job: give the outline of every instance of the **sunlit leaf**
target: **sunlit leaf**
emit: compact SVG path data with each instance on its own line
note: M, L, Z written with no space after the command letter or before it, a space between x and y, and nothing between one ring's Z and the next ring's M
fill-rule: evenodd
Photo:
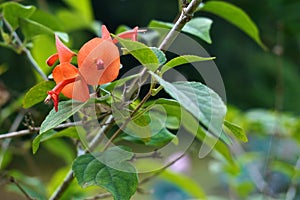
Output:
M211 146L217 152L225 158L228 162L228 163L233 164L234 162L231 154L227 146L220 140L219 139L216 143L214 140L208 138L212 137L206 133L204 129L200 126L198 120L197 120L188 112L183 108L181 107L179 103L174 100L164 99L159 99L155 101L156 106L157 105L162 105L166 111L168 117L172 116L177 118L178 121L181 127L182 125L187 131L193 135L195 135L200 141L204 142L207 146Z
M192 19L184 26L182 30L185 32L195 36L201 39L210 44L212 43L210 36L210 29L213 21L210 19L202 17L198 17Z
M229 122L225 120L224 123L224 124L232 133L236 138L243 142L247 142L248 140L247 136L246 135L246 134L242 128L235 124Z
M211 132L217 137L221 136L222 130L222 126L226 112L226 107L219 95L209 88L199 82L177 82L171 83L164 80L155 74L151 72L151 75L155 77L159 84L163 86L165 91L171 96L175 99L187 110L196 118Z
M92 5L90 0L62 0L79 13L81 14L81 15L86 21L91 22L92 22L93 18L93 12Z
M10 1L11 2L8 2L1 4L0 8L4 9L3 10L3 15L6 21L9 23L13 30L17 29L19 26L19 18L27 18L31 16L33 14L36 9L34 6L24 6L18 3Z
M45 34L54 35L54 33L52 30L45 26L34 21L28 19L22 18L21 17L19 22L20 24L21 30L27 41L30 40L36 36L39 35Z
M192 55L183 55L178 57L177 57L169 61L165 64L162 66L161 70L161 74L165 73L168 70L174 67L185 64L195 62L211 60L215 58L216 57L208 57L206 58L198 56Z
M67 100L69 101L64 101L59 103L58 108L58 112L56 112L53 108L47 116L46 118L41 125L40 131L40 135L41 134L55 127L65 121L70 117L81 109L85 104L85 103L76 102L72 100Z
M38 23L48 27L49 29L57 31L62 31L64 30L62 25L59 21L55 15L51 14L50 13L40 9L37 9L30 17L29 19L34 21Z
M44 81L39 83L30 89L26 94L23 100L23 107L25 108L29 108L33 106L38 103L42 102L47 96L47 92L52 89L55 85L55 82L53 81Z
M39 37L35 37L32 42L33 43L33 47L31 50L31 52L35 60L38 64L45 74L50 74L50 73L53 69L54 68L50 68L46 63L47 58L51 55L55 53L57 51L55 45L55 41L54 36L52 37L47 36L49 35L40 35ZM38 75L36 76L37 80L41 80L41 79L40 75Z
M86 154L76 158L73 164L72 168L75 176L79 184L83 187L91 186L92 185L96 185L104 188L112 194L115 200L129 200L134 193L136 192L138 184L137 174L135 169L127 160L131 159L134 154L124 151L117 147L108 149L108 150L102 153L97 156L90 154ZM120 171L116 169L124 169ZM109 164L105 163L109 161Z
M202 17L199 17L191 19L182 29L183 32L191 34L201 39L210 44L212 42L210 36L209 32L212 24L212 20L207 18ZM156 28L154 27L163 28L171 29L174 25L173 23L165 22L154 20L152 20L148 26L151 28Z
M45 132L41 134L40 134L36 137L35 138L32 143L32 149L34 155L37 151L41 142L46 141L50 139L52 139L62 137L67 137L72 138L79 139L78 132L79 127L70 127L68 128L67 128L57 132L58 131L50 130ZM80 131L82 131L81 129Z
M200 11L204 11L212 13L226 20L234 25L240 29L244 32L250 37L259 45L264 49L266 50L267 48L262 42L259 35L259 31L255 24L251 19L243 10L236 6L232 4L222 1L209 1L204 4L204 6L200 8Z
M97 31L95 29L95 24L96 24L93 20L93 11L92 7L91 2L90 0L64 0L65 3L71 7L71 9L62 9L57 12L57 15L60 20L59 20L63 26L64 27L64 31L68 32L80 29L89 29L93 31Z
M132 56L134 57L143 65L148 69L151 71L153 71L157 70L160 64L160 63L156 54L148 47L142 43L135 41L133 41L116 37L123 47L125 47Z

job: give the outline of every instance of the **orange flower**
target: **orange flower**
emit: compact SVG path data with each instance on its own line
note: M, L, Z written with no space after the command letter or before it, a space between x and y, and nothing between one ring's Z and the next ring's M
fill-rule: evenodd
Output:
M57 35L55 37L56 41L56 45L57 53L54 54L49 57L46 62L49 66L53 66L56 61L59 60L61 64L62 63L67 62L69 63L72 59L72 57L76 55L76 53L72 51L62 43Z
M47 65L52 66L59 59L60 63L53 71L53 77L57 85L49 92L45 102L53 101L55 110L58 111L59 94L61 93L70 98L83 102L87 101L89 98L89 92L88 85L101 85L112 81L116 79L119 73L120 65L120 59L119 50L115 44L119 41L112 39L109 32L103 24L102 29L102 38L94 38L83 45L79 51L77 56L78 68L70 64L72 57L76 55L74 52L69 49L61 42L56 35L56 43L57 53L50 56L47 60ZM136 40L138 31L140 32L137 27L132 30L120 34L119 37L126 38L131 38L132 40Z

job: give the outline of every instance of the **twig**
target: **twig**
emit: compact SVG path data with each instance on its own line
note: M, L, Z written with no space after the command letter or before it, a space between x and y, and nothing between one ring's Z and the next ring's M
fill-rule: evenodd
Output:
M114 120L112 115L109 115L107 119L103 124L101 128L98 132L98 133L90 143L90 144L87 150L89 151L93 151L97 146L101 140L101 139L103 135L108 129L110 127L111 127L113 120Z
M65 191L69 186L74 178L72 169L70 169L64 180L62 184L58 186L54 193L52 195L49 200L57 200L62 196ZM113 120L113 117L110 115L106 121L103 123L109 125L103 125L99 132L95 138L95 139L91 141L90 146L86 151L84 151L78 150L78 156L87 153L88 151L92 151L97 145L102 135L110 125L112 120Z
M176 38L179 33L188 21L190 21L193 16L194 13L202 1L203 0L192 0L190 4L185 8L183 8L181 14L175 24L162 42L159 47L159 49L163 50L167 50L168 48L173 42Z
M21 49L26 55L28 59L34 68L41 76L44 80L48 80L47 76L45 74L41 69L37 63L36 62L31 53L23 44L23 43L16 32L13 29L9 23L3 18L2 19L3 21L8 30L10 31L16 42L19 48L20 46L21 48Z
M3 161L6 153L9 147L11 140L11 138L6 138L1 144L0 161L0 168L2 168ZM20 112L22 113L18 113L18 114L11 126L9 130L9 131L13 131L17 130L22 121L23 117L24 117L24 113Z
M31 197L30 196L23 188L15 179L14 177L10 176L9 178L10 182L14 183L18 188L25 196L28 200L35 200Z
M185 24L190 20L197 8L201 2L201 0L192 0L192 1L187 8L183 10L179 18L172 29L170 31L163 41L159 48L162 49L166 50L168 46L172 43ZM67 188L73 179L72 171L70 171L65 179L64 183L58 187L57 191L54 193L50 199L52 200L59 199L56 197L60 197ZM129 122L130 118L128 118L122 125L114 134L106 144L104 147L104 151L107 148L114 139L116 137L120 134L123 129L127 124ZM131 116L135 114L148 99L151 95L151 90L143 99L140 103L139 105L131 115ZM164 167L161 172L160 170L152 176L153 178L154 177L158 175L164 170L173 164L182 157L183 157L183 155L178 158ZM140 73L140 77L138 77L134 80L139 80L141 76L143 76L146 74L147 70L145 67ZM143 183L148 181L149 180L145 179L141 182ZM135 89L133 88L135 87L131 88L129 89ZM151 179L151 177L150 177L147 179ZM105 131L107 130L103 130L103 132ZM101 135L98 137L101 137L102 133ZM109 127L108 125L107 128Z
M3 134L0 134L0 140L2 139L16 137L22 136L35 133L39 131L40 129L40 127L31 127L28 129L19 131L11 132ZM61 124L54 128L55 129L59 129L66 128L74 126L80 125L83 123L79 122L71 122L67 123Z
M168 168L174 164L179 160L185 156L186 154L184 153L178 157L174 160L169 163L162 168L160 169L150 176L140 181L139 184L140 185L144 184L149 181L156 177L166 170Z
M71 169L66 176L63 182L55 191L49 199L50 200L57 200L63 195L64 191L68 188L70 184L73 180L74 179L73 172Z
M107 149L113 140L120 134L130 121L131 119L134 115L142 106L148 99L151 95L151 89L150 87L149 91L139 104L133 111L130 115L121 126L113 135L108 141L105 145L103 149L103 151Z
M202 1L203 0L192 0L190 4L185 8L183 8L179 17L172 28L165 37L159 47L160 50L166 51L170 45L171 45L187 22L191 20L194 14L194 13L197 9ZM139 79L145 80L147 79L143 76L146 74L147 70L147 68L143 68L140 73L140 76L139 76L132 81L134 83L138 82ZM131 87L130 89L127 93L131 94L132 92L133 91L129 91L134 88L135 87Z
M134 155L131 159L131 161L134 161L138 159L154 158L162 158L161 153L156 151L156 149L154 152L148 155L138 156Z

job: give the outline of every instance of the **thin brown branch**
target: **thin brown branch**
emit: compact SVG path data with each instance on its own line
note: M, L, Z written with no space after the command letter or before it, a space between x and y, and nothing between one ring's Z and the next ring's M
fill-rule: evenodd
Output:
M31 197L30 196L18 182L14 177L10 176L9 178L10 182L14 183L18 188L24 195L28 200L35 200Z
M57 187L57 188L50 198L50 200L57 200L62 196L65 191L69 186L73 180L74 178L72 169L70 169L70 170L66 176L62 184ZM78 156L84 154L88 152L88 150L90 151L94 149L98 143L100 138L107 129L110 126L113 119L110 114L110 116L105 120L104 124L108 124L107 125L103 125L99 132L95 138L95 139L90 142L90 148L85 151L81 151L79 148L78 151Z
M0 141L1 139L17 137L26 135L35 133L39 131L40 129L40 127L31 127L28 129L17 131L1 134L0 135ZM59 129L66 128L74 126L81 125L81 122L71 122L67 123L61 124L54 128L55 129Z
M130 121L135 114L149 98L151 95L151 89L150 87L149 91L139 104L133 111L130 115L121 126L113 135L108 141L105 145L103 149L103 151L106 150L116 137L120 134Z
M194 0L185 8L183 8L181 14L175 24L162 42L159 47L159 49L163 50L167 50L170 45L171 45L187 22L189 22L192 18L194 14L194 13L199 6L202 1L203 0Z
M178 33L191 18L199 5L201 2L201 0L192 0L192 1L187 8L183 10L179 18L172 29L170 31L163 41L159 48L165 50L166 50L168 46L172 43L178 34ZM108 147L113 140L118 136L128 123L130 119L142 106L148 99L151 95L151 89L146 96L143 99L138 106L131 115L114 134L106 144L104 147L104 151ZM72 171L70 171L63 184L59 186L56 192L52 195L51 200L58 199L57 197L60 197L67 188L73 179ZM158 175L167 168L173 164L180 159L183 155L178 158L164 167L164 168L153 175L152 177L154 177ZM145 67L140 73L140 77L137 77L135 80L137 81L146 74L147 70ZM147 182L151 177L147 178L149 179L145 179L141 182L143 183ZM134 89L134 87L133 87L128 90ZM130 92L126 92L130 94L132 93ZM107 130L103 130L104 133Z
M174 160L169 163L162 168L157 171L150 176L140 181L139 184L140 185L144 184L148 182L154 178L158 176L168 168L174 164L179 160L185 156L186 154L184 153L178 157Z

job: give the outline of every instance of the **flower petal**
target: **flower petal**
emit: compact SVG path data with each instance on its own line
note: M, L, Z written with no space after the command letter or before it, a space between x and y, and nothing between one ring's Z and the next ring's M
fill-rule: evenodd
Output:
M90 98L88 85L87 84L84 79L81 78L83 77L78 77L75 82L68 85L65 87L72 87L72 99L77 100L83 102L87 101Z
M102 24L102 39L109 40L113 39L111 38L110 33L104 24L103 26Z
M56 54L51 55L47 60L46 62L48 66L53 66L56 61L60 59L59 58L58 53L54 53Z
M71 64L69 63L61 63L60 65L56 66L54 70L53 71L53 77L56 83L59 84L64 81L68 81L69 80L74 79L73 81L63 86L62 90L61 88L61 93L65 95L66 97L81 101L83 102L89 99L89 91L88 86L85 80L81 77L79 75L78 69Z
M118 34L119 37L125 39L131 39L133 41L137 41L137 39L138 33L147 31L144 29L138 30L140 29L136 26L134 29L120 33L121 34ZM117 43L118 41L115 37L113 40L114 43Z
M78 69L76 67L69 63L62 63L58 65L54 68L54 69L52 73L54 79L57 84L62 81L65 80L72 78L76 78L79 74L78 73Z
M57 35L55 36L56 40L56 46L60 62L61 63L67 62L71 62L72 58L72 57L76 55L76 53L72 51L66 46L62 43L58 36Z
M78 69L71 64L69 63L61 63L61 64L55 67L52 74L53 74L53 77L57 85L63 81L70 79L75 78L79 76ZM67 85L60 91L67 97L72 99L73 87L69 85L73 84L71 83Z
M120 58L119 51L117 47L113 42L99 38L94 38L86 43L86 44L82 46L78 53L78 63L80 75L86 80L87 84L91 85L95 85L107 83L112 81L118 77L120 66ZM101 68L99 64L99 63L101 63Z

